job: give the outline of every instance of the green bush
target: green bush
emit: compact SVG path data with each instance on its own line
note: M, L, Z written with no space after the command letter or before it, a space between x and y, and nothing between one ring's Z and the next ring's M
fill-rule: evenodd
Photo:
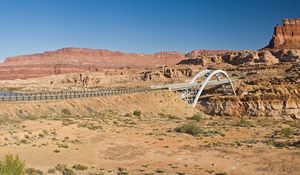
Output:
M133 113L133 115L138 117L141 116L141 111L139 110L135 110Z
M205 118L205 115L202 113L198 113L194 114L191 118L191 119L196 121L199 122Z
M294 133L292 128L286 127L288 128L282 128L281 133L284 137L288 137L288 138L292 137L292 136Z
M0 174L3 175L24 175L25 173L25 162L20 159L18 155L7 154L4 158L0 163Z
M203 133L203 130L198 126L194 123L186 123L188 124L183 124L183 125L176 128L175 129L176 132L185 133L195 136L199 135Z

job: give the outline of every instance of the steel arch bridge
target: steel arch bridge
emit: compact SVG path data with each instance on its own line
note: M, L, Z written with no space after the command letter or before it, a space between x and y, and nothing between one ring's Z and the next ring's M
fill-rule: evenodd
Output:
M236 95L235 89L233 83L233 82L225 71L221 70L213 70L207 69L197 73L189 82L185 83L172 84L160 85L155 85L150 87L153 89L168 89L173 91L177 91L181 93L181 98L191 104L195 107L203 91L206 86L215 86L222 85L224 89L225 92L228 93L226 86L226 85L230 85L231 92L235 95Z
M206 69L196 74L190 81L186 83L182 83L161 85L154 85L150 87L143 87L121 88L111 89L113 88L100 89L83 91L49 92L24 93L14 92L0 92L0 101L30 101L53 100L60 100L76 98L82 98L95 97L117 95L136 93L156 91L168 89L173 91L180 92L181 98L191 104L195 107L199 99L202 94L205 87L210 86L223 86L225 93L229 93L228 88L229 87L225 85L230 85L231 92L236 95L233 83L225 71L221 70L212 70Z

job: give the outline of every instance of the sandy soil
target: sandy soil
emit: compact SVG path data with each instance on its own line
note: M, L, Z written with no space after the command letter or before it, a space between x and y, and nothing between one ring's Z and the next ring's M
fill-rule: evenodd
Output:
M140 93L130 94L126 95L114 96L101 97L87 98L80 98L64 100L38 101L14 102L0 101L0 119L3 121L12 120L27 119L45 117L53 117L62 116L66 115L64 111L74 116L86 116L97 115L100 113L104 113L108 111L113 111L120 114L125 114L130 113L136 109L141 110L144 112L155 113L163 112L166 113L181 116L186 116L190 115L196 111L196 109L194 109L189 105L180 99L178 94L168 91L156 91L158 92Z
M0 158L8 153L17 154L26 161L26 166L42 171L46 174L63 174L59 167L64 166L77 174L119 174L123 173L136 174L213 174L224 173L240 175L253 174L299 174L300 153L299 144L279 146L275 143L294 143L299 142L299 129L300 125L299 121L274 121L263 119L246 119L215 117L206 116L198 122L185 117L166 113L142 112L141 116L136 116L131 113L123 114L113 111L107 111L96 115L83 117L68 115L44 119L35 119L1 124L0 145ZM174 128L192 122L200 127L202 131L198 136L175 132ZM282 129L287 127L292 128L293 134L286 137L281 133ZM88 170L77 170L71 167L77 164L86 166Z

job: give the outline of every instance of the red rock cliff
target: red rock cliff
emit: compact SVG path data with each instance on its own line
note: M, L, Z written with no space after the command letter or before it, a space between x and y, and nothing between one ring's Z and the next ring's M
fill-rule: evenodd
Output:
M274 32L271 40L266 48L273 49L300 49L300 18L296 18L298 19L284 19L283 21L283 25L278 25L274 28Z
M6 58L4 62L0 66L0 79L13 79L20 78L24 79L27 78L45 76L49 75L75 72L96 71L106 68L138 67L147 67L163 65L174 65L181 60L185 58L184 55L178 52L161 52L153 54L147 54L125 53L116 51L92 49L78 48L66 48L54 51L48 51L38 54L18 56Z

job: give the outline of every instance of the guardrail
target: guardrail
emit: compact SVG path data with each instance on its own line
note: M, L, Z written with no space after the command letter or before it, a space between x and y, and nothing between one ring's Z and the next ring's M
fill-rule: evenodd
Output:
M95 97L104 96L109 96L116 95L129 94L143 92L145 92L156 91L160 89L144 88L129 88L125 89L103 89L99 90L83 91L77 91L63 92L33 93L25 93L5 94L0 96L0 101L31 101L50 100L68 99L77 98Z

